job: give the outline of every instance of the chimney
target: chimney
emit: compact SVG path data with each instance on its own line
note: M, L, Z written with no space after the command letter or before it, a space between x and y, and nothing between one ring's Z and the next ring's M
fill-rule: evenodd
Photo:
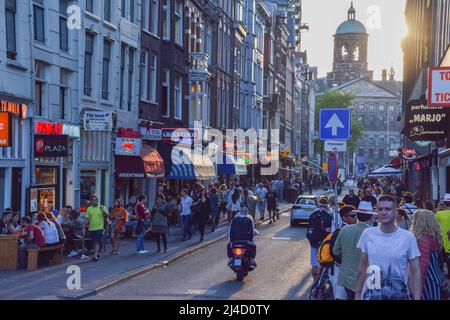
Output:
M390 81L394 81L395 79L395 71L393 67L391 67L389 74L389 79Z
M387 79L387 69L383 69L382 72L382 81L386 81Z

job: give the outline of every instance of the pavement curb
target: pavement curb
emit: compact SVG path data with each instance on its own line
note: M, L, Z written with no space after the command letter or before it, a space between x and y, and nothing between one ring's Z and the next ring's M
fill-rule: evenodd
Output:
M151 264L117 276L113 276L110 281L97 287L98 288L88 289L84 292L80 292L79 294L69 295L58 295L58 298L70 300L79 300L99 293L132 279L144 274L155 269L166 266L182 258L206 247L227 238L227 231L224 234L210 240L204 242L193 247L187 248L182 250L178 253L166 260ZM263 223L258 226L259 227L270 225L268 224L269 219L265 219ZM287 208L280 210L280 214L290 210L289 205Z

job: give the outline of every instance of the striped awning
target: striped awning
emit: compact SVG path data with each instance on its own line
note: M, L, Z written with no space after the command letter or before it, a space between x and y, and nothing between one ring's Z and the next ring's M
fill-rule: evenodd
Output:
M240 156L236 157L230 154L224 153L223 156L223 163L221 164L217 164L217 169L219 174L232 175L247 175L247 166L243 157Z
M162 178L165 174L164 163L162 158L158 151L147 145L142 145L141 156L115 156L115 171L118 178Z
M142 146L141 156L144 163L144 170L148 178L162 178L165 176L164 161L158 151L147 145Z
M203 157L200 155L193 154L193 152L191 149L183 148L178 148L179 153L177 155L175 150L173 151L172 156L177 156L177 159L173 159L172 169L170 173L167 177L167 179L190 180L206 180L211 179L216 177L215 168L213 162L207 157Z

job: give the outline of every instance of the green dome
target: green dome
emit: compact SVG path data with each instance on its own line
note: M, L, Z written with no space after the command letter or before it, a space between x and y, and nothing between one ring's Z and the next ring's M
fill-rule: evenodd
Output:
M367 34L367 33L366 29L362 23L356 20L347 20L340 24L336 31L336 35L337 34L360 33Z

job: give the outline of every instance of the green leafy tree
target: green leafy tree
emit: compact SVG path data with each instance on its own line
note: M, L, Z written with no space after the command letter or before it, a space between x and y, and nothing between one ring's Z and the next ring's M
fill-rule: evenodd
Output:
M315 105L315 130L319 131L319 114L321 109L336 108L348 108L353 105L354 95L351 93L347 93L339 91L328 91L323 94L316 96ZM363 138L364 130L363 125L354 121L353 117L351 117L351 137L347 144L349 150L353 150L356 148L358 139ZM315 144L315 151L319 153L323 150L324 146L324 142L317 139L314 144Z

